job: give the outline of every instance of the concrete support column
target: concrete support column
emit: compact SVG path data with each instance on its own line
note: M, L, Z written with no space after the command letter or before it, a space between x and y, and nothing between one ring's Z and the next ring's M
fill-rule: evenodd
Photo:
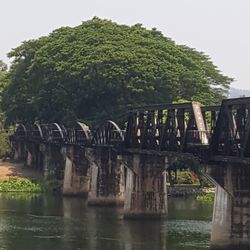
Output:
M12 148L14 149L14 160L17 161L18 161L20 157L19 150L19 143L17 143L16 147Z
M250 249L250 184L249 180L250 176L250 171L249 167L242 165L236 165L228 164L223 166L217 166L218 171L214 167L210 174L217 182L221 186L217 186L214 207L211 240L211 249ZM217 172L220 172L220 178Z
M50 152L47 150L44 151L43 167L44 175L44 179L47 180L50 174Z
M33 156L31 152L29 150L27 151L26 166L31 167L32 165L33 160Z
M164 158L147 155L138 155L134 154L131 163L127 166L126 183L125 201L124 212L124 218L139 219L143 218L158 219L167 216L167 201L166 178L166 173L165 169L167 162Z
M124 167L116 153L112 149L106 148L101 148L97 149L88 149L87 154L90 164L90 173L91 175L90 190L88 198L88 204L100 206L105 205L109 206L122 205L124 204Z
M64 173L63 190L63 194L66 195L87 195L89 191L90 179L89 168L89 164L86 158L85 157L84 149L78 148L76 148L77 146L72 145L67 148L67 152L66 156Z
M216 189L214 205L213 216L212 229L211 240L212 244L218 246L216 247L221 246L229 244L229 241L231 233L231 224L232 202L232 198L222 187L218 186L217 185Z
M40 157L38 157L39 161L42 162L43 166L42 168L44 172L44 179L52 178L61 181L63 180L64 171L65 163L65 157L62 153L61 150L61 146L59 146L55 144L40 144L40 153L39 151ZM40 162L39 165L41 164Z
M22 141L18 141L17 140L16 145L14 148L14 160L18 161L22 161L25 160L26 156L25 145Z
M49 148L44 146L43 144L41 147L41 145L35 142L28 142L26 145L26 166L41 170L42 169L43 161L43 154L47 149L47 151L51 150ZM51 152L47 152L47 155L51 154L49 153ZM41 150L42 147L42 152Z

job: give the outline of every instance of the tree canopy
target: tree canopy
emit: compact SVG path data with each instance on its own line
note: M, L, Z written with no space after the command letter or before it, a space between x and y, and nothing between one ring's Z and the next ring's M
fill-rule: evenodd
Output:
M223 75L212 62L208 56L189 47L178 45L169 38L165 37L161 32L155 29L149 30L138 24L131 26L119 25L111 21L94 18L76 27L63 27L56 30L47 36L25 42L11 51L8 55L13 61L9 71L9 84L5 87L2 104L9 122L14 122L22 120L59 121L77 119L86 119L92 117L106 118L124 111L129 105L138 105L173 102L182 99L199 101L204 104L214 104L221 100L227 91L232 79Z
M4 62L0 60L0 91L2 91L4 87L7 82L7 66Z
M0 61L0 103L2 100L2 93L8 82L7 70L7 66L1 59ZM3 127L3 120L4 122L3 113L1 107L0 108L0 129L4 128Z

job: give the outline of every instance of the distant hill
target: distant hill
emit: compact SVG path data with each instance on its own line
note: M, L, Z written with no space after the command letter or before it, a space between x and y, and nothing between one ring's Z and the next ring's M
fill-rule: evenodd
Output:
M244 97L250 97L250 90L239 89L233 88L231 86L229 93L229 98L233 98Z

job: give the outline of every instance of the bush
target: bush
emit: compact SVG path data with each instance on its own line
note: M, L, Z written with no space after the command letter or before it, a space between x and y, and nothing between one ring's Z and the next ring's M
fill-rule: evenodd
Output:
M195 184L194 182L194 178L191 172L187 171L178 171L177 174L177 184Z
M210 203L214 202L215 194L213 193L205 193L201 195L198 195L196 198L196 199L201 202L206 203Z
M0 182L0 192L42 192L42 188L40 184L33 183L31 180L23 178L11 177L10 176L9 180L5 180Z
M2 158L6 156L6 155L10 153L11 150L9 142L9 132L5 131L6 130L1 130L0 133L0 158Z

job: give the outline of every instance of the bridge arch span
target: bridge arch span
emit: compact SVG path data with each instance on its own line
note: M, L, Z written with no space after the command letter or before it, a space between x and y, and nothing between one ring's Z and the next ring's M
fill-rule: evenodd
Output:
M80 122L76 122L73 128L68 130L68 135L67 142L71 144L84 145L89 145L91 142L92 137L91 132L89 126L88 126L84 123Z
M44 140L47 132L46 127L43 125L38 123L34 123L33 127L32 125L32 130L31 134L32 138L34 138L36 140Z
M66 129L63 125L56 123L53 123L46 125L46 131L47 131L46 135L46 139L48 142L61 143L65 142L67 137L67 133Z
M19 139L23 139L27 137L28 135L28 131L27 127L23 124L18 124L17 126L14 134L16 138L17 137Z
M123 132L116 123L110 120L108 120L102 124L100 125L102 126L98 127L94 134L92 141L92 145L96 146L100 145L104 146L102 145L112 146L117 144L118 143L123 141L124 137Z

